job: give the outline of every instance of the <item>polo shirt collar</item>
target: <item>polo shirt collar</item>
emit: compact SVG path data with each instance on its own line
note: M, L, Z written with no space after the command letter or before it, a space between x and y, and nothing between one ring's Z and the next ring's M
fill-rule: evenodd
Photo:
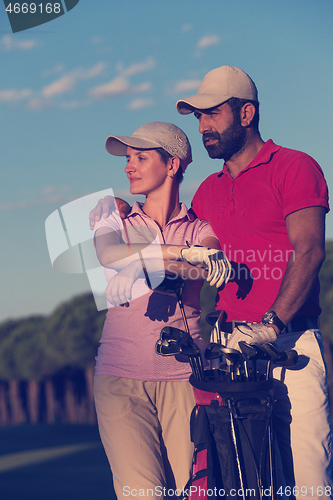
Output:
M181 209L178 215L172 219L170 220L174 221L179 220L186 218L190 221L191 221L195 220L195 216L190 212L188 212L188 210L185 204L181 203ZM135 201L133 204L132 210L131 211L128 215L128 217L139 215L145 218L151 219L150 218L150 217L145 214L142 209L144 203Z
M281 149L282 146L276 145L270 138L263 146L259 152L246 168L243 169L238 175L242 174L245 170L256 167L261 164L266 164L270 162L273 156L277 151ZM224 163L223 169L221 173L229 173L228 168Z

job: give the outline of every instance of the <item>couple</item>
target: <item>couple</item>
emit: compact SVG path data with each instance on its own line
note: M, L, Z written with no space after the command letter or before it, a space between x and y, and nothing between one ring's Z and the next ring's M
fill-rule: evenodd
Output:
M201 83L197 94L176 103L180 114L194 113L209 157L224 159L223 169L207 178L200 186L193 199L192 208L198 218L179 205L178 197L172 183L176 177L176 162L184 170L189 162L176 153L172 158L158 160L159 168L151 167L151 179L144 175L146 161L151 166L153 150L158 156L157 146L149 147L148 157L139 159L142 152L124 138L107 139L112 154L119 154L110 147L114 143L129 144L127 173L131 180L131 193L146 193L146 203L142 206L135 204L124 226L142 224L155 230L162 244L163 260L166 269L170 258L169 242L178 248L170 252L180 268L181 257L207 267L209 252L206 248L194 260L193 248L186 249L180 228L180 218L189 226L195 224L190 244L199 243L218 250L218 245L205 239L217 237L226 255L233 263L234 278L219 288L217 308L224 311L227 319L222 328L229 333L228 346L237 348L239 340L256 343L274 341L281 350L294 348L303 356L293 370L285 370L275 367L273 371L276 398L274 423L285 484L305 498L331 497L331 437L325 368L318 319L320 313L318 273L324 258L324 239L325 215L329 208L326 182L319 165L306 154L277 146L270 140L263 142L258 129L259 109L257 89L248 75L235 67L223 66L208 73ZM116 315L115 320L106 321L98 358L95 390L97 411L102 438L114 473L113 460L133 487L144 484L184 486L190 462L178 457L185 449L183 441L188 440L188 414L178 426L179 431L172 433L170 416L176 418L179 409L189 412L194 402L188 387L183 366L175 366L173 372L163 388L163 378L155 378L155 388L133 387L138 381L137 377L125 374L126 352L144 334L144 346L152 342L150 330L141 331L141 323L130 312L136 301L144 301L142 296L132 301L128 309L116 307L109 310L108 315ZM114 278L107 289L112 303L125 303L131 296ZM108 218L101 218L102 212L108 214L106 199L91 215L91 225L99 220L97 228L107 224ZM188 303L187 314L194 321L198 312L194 303L195 287L187 282ZM146 312L143 319L154 320L156 293L152 293L144 307ZM116 429L134 417L140 420L137 430L130 424L131 432ZM137 348L131 360L140 369L141 357L146 358ZM161 358L152 355L151 364L143 369L148 372L158 365ZM150 431L151 441L146 447L145 432L156 424L155 435ZM121 236L119 220L117 244L127 248L126 239ZM172 387L176 382L184 382L186 396ZM120 310L129 317L125 329L118 316ZM249 324L233 328L233 321L245 321ZM164 304L168 309L167 318L174 312L172 304ZM119 350L111 343L125 346L125 355ZM136 453L133 457L133 436L136 432ZM166 239L172 234L179 239L175 242ZM199 330L190 324L191 330L195 336ZM199 225L208 220L212 228ZM116 359L109 357L109 350L116 353ZM117 494L120 498L124 492L116 487ZM99 362L105 351L105 365ZM224 276L222 272L218 285L223 284ZM151 199L150 192L156 189L156 196ZM127 249L130 266L133 258ZM163 475L164 484L157 483ZM124 269L126 284L129 279ZM131 394L127 384L132 383ZM130 480L136 475L136 484ZM191 455L189 443L187 457ZM176 391L182 401L177 400Z

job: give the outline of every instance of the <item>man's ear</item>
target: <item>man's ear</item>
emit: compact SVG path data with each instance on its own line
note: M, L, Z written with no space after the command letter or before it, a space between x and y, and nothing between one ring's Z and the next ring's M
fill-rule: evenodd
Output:
M240 115L241 125L244 127L248 127L252 121L254 117L255 113L255 107L252 103L248 102L241 108Z

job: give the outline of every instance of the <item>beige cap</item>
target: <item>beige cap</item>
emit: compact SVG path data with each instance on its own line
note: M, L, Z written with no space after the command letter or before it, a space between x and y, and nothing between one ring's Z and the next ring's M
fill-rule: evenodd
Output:
M182 172L185 172L187 165L192 162L192 156L190 143L185 133L178 127L173 124L164 122L151 122L142 126L133 133L131 137L123 136L110 136L106 139L105 146L107 151L111 154L117 156L127 156L127 146L137 149L153 149L162 148L173 156L177 156L181 161Z
M256 87L251 78L243 70L230 66L222 66L209 72L202 81L196 95L180 100L176 104L178 112L183 115L191 113L196 109L207 109L212 108L221 104L233 97L254 101L258 101L258 95Z

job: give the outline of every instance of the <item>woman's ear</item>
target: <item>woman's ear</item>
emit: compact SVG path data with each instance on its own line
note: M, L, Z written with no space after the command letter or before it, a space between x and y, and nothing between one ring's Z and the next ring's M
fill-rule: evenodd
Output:
M173 176L176 175L177 172L180 167L180 160L177 156L170 158L168 165L169 171L169 175L173 174Z

